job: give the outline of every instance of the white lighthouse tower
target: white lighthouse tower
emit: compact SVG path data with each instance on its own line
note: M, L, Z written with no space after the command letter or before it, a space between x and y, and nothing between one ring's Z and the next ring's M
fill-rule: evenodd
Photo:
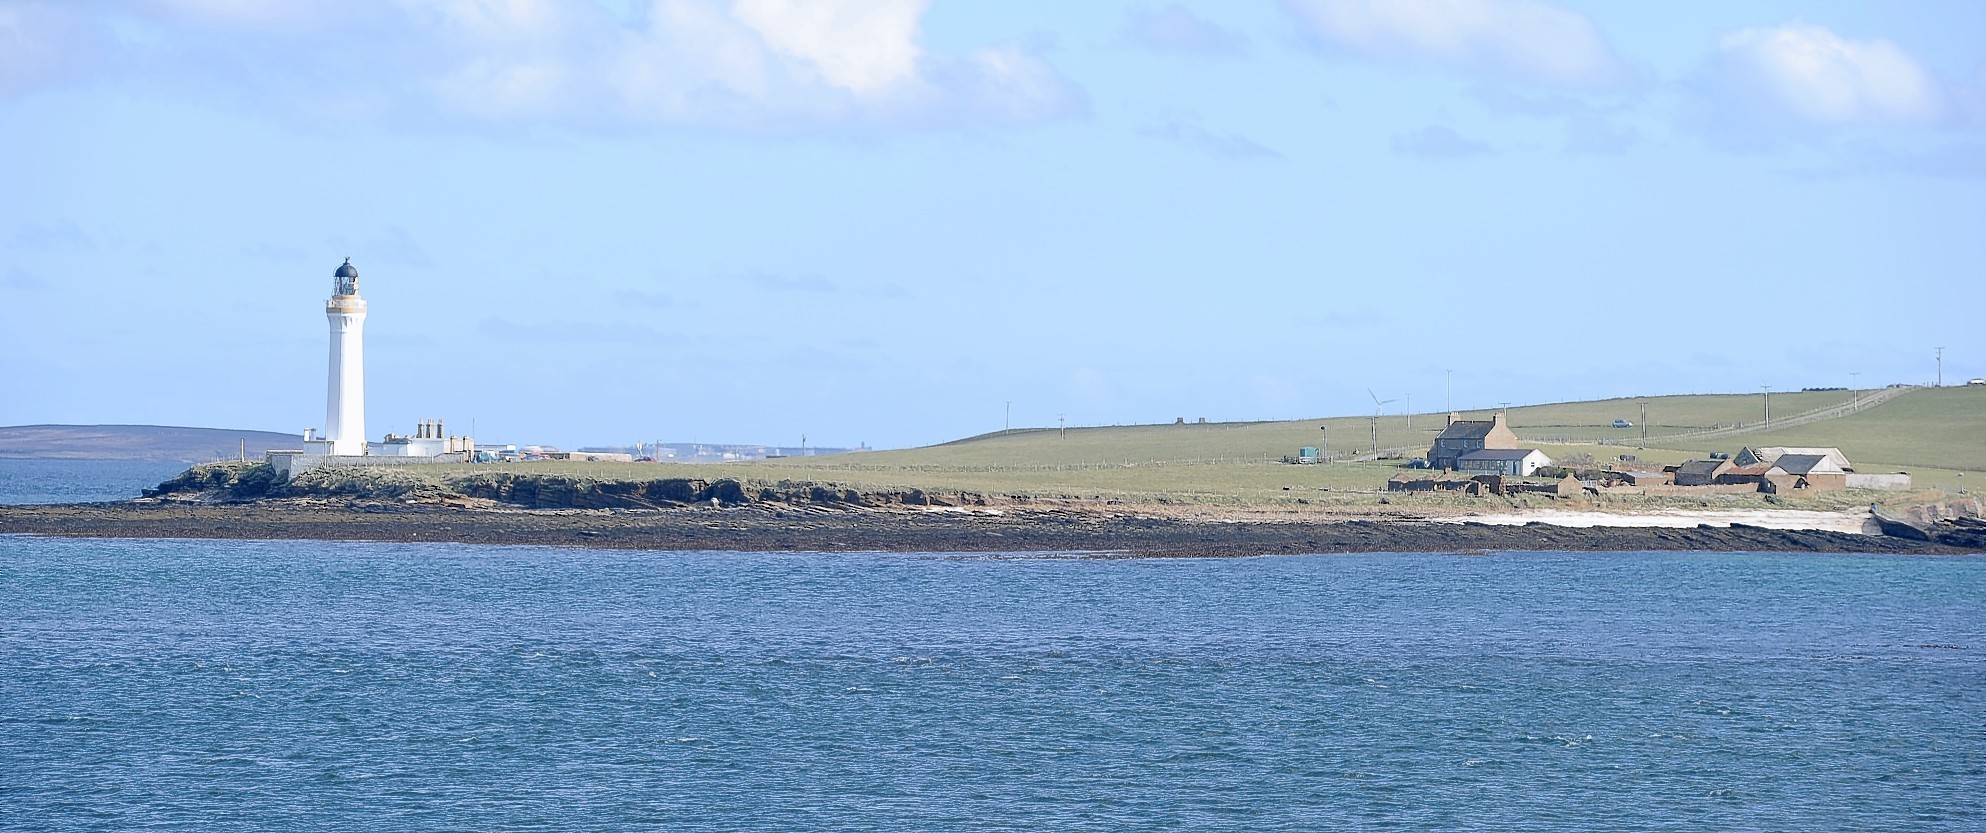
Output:
M326 306L330 335L328 387L328 404L324 440L328 443L327 453L335 455L363 455L367 453L365 425L363 365L363 328L366 317L366 302L359 296L357 271L348 258L334 273L334 291Z

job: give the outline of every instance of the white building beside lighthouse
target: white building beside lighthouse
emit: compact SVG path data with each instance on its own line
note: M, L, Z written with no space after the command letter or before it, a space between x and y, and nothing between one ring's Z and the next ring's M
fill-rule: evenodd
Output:
M334 273L334 291L325 306L330 335L327 412L324 439L328 446L327 453L339 456L357 456L367 454L365 419L363 357L363 330L366 317L366 301L359 295L358 272L348 258Z

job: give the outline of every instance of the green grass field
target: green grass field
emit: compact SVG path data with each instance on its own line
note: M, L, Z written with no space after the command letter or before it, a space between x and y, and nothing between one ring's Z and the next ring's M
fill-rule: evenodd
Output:
M1000 495L1067 496L1147 502L1278 504L1371 502L1389 477L1402 471L1399 460L1292 465L1278 462L1304 446L1323 446L1345 458L1371 450L1373 423L1368 416L1280 422L1132 426L1001 432L918 449L724 464L635 464L540 462L468 467L462 470L506 469L600 479L734 478L757 483L814 482L874 491L916 488ZM1748 445L1811 445L1840 447L1862 472L1910 471L1920 487L1959 490L1986 476L1986 388L1913 389L1868 410L1808 425L1665 443L1661 434L1759 423L1764 413L1757 395L1673 396L1525 406L1506 412L1514 430L1557 459L1587 453L1603 464L1626 454L1664 465ZM1377 421L1379 448L1412 448L1418 457L1445 424L1445 415L1386 416ZM1827 408L1849 400L1848 392L1774 394L1773 413L1780 417ZM1612 429L1614 419L1638 420L1645 401L1650 425L1649 448L1635 448L1640 429ZM1488 418L1482 411L1464 417Z
M1719 441L1722 445L1773 446L1838 446L1862 471L1940 469L1986 473L1986 387L1950 387L1915 390L1870 410L1822 422L1743 435Z

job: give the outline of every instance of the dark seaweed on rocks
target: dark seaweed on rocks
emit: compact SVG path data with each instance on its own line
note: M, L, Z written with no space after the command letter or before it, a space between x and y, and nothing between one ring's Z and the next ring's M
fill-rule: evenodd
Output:
M283 482L274 467L267 463L233 462L222 462L195 466L152 489L142 490L145 497L156 497L170 495L203 495L221 499L246 500L266 497Z

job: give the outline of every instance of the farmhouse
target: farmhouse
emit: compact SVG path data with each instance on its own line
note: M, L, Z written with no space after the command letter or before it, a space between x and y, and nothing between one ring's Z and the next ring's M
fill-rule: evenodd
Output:
M1534 449L1485 449L1465 453L1456 458L1454 468L1460 471L1502 474L1510 476L1527 477L1533 475L1540 466L1550 465L1551 459L1541 451Z
M1504 414L1496 413L1490 421L1461 420L1458 413L1450 413L1447 427L1435 440L1427 456L1431 468L1455 470L1459 468L1458 459L1471 452L1487 450L1518 450L1520 439L1507 427Z

